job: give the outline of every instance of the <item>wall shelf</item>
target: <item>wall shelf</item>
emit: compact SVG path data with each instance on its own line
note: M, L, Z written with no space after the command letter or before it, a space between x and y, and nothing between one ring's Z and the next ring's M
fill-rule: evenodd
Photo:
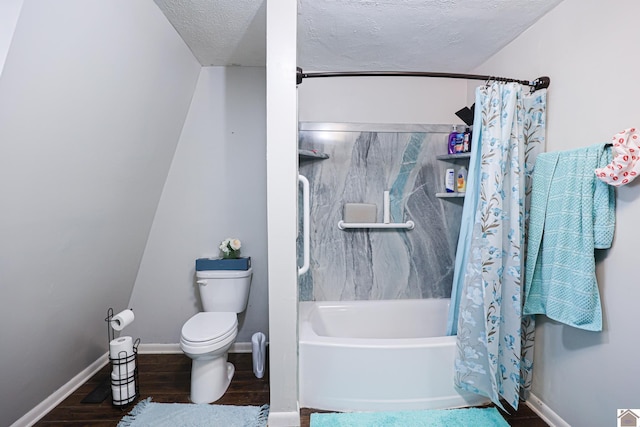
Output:
M448 160L465 159L469 159L471 154L470 152L464 152L466 153L446 154L442 155L438 155L437 154L436 159L441 160Z
M436 156L436 159L441 160L456 160L460 159L468 161L470 159L471 153L469 152L460 153L439 155ZM439 198L465 198L465 193L453 192L439 192L434 195ZM454 181L454 185L458 181Z
M447 192L439 192L441 193L436 193L436 197L441 198L464 198L466 193L461 193L455 192L451 193Z
M415 224L413 221L408 221L404 223L346 223L342 220L338 222L338 228L342 230L347 229L367 228L370 229L408 229L410 230L414 228Z

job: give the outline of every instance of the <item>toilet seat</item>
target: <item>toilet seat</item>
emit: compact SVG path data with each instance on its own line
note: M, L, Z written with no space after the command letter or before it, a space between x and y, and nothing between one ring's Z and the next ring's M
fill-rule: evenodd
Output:
M191 318L183 325L181 335L181 341L188 343L191 347L207 347L226 340L231 336L237 335L237 314L229 312L199 312Z

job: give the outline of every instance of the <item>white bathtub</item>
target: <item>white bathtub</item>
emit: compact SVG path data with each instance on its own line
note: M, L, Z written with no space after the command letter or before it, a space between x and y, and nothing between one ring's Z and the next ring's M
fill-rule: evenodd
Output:
M366 411L439 409L480 405L489 402L485 397L458 391L453 386L455 337L444 335L449 303L449 299L425 299L421 300L396 300L341 302L301 302L299 308L299 398L301 407L339 411Z

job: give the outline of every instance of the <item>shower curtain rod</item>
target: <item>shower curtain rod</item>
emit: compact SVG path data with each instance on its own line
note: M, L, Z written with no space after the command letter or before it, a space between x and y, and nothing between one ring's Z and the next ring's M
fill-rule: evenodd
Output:
M297 67L297 85L301 84L304 78L335 77L364 77L375 76L428 77L460 79L509 82L515 82L532 87L533 91L549 87L550 83L550 78L546 76L540 77L532 81L484 75L453 73L433 72L414 72L392 71L376 71L354 72L326 72L304 73L301 67Z

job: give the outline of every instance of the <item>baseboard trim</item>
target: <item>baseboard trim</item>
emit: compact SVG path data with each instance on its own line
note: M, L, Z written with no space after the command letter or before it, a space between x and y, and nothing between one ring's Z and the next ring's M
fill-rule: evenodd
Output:
M38 421L57 406L65 399L105 366L109 363L107 352L101 356L89 366L79 373L40 403L11 425L11 427L26 427L34 425Z
M138 347L138 354L183 354L179 344L145 344L141 343ZM252 353L252 342L235 342L231 347L229 351L231 353Z
M181 349L179 344L145 344L141 343L138 347L138 354L182 354L183 352Z
M539 398L533 394L530 394L529 398L527 399L526 404L541 418L551 427L571 427L570 424L565 421Z
M293 427L300 426L300 416L299 411L295 412L274 412L270 410L267 423L269 427Z
M237 342L232 345L232 346L230 350L231 353L252 353L252 343L250 342Z

